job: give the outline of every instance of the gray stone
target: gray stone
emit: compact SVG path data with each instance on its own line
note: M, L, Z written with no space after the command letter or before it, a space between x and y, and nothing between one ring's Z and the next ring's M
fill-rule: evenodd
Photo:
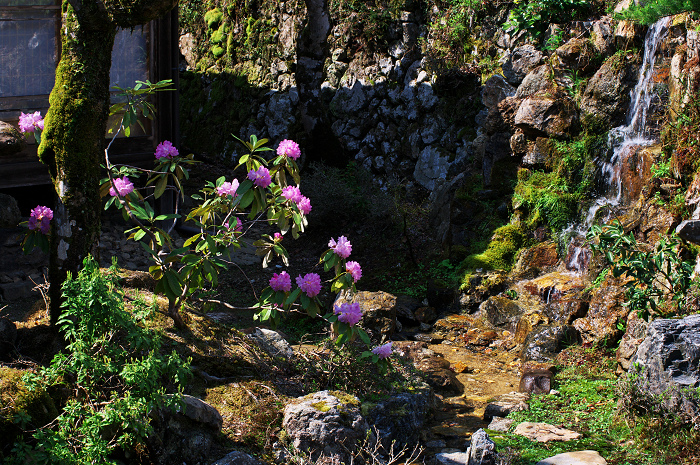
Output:
M487 429L495 431L503 432L507 432L515 421L515 420L507 418L499 417L493 417L487 428Z
M295 448L309 453L314 460L322 454L326 456L334 455L347 458L349 450L353 450L358 441L363 440L369 427L366 421L360 413L360 402L356 397L335 391L320 391L296 399L285 407L282 425Z
M499 396L495 401L487 404L484 413L484 419L488 421L495 417L506 417L509 413L519 411L528 410L529 407L527 403L529 399L529 394L525 393L521 393L513 391L513 392Z
M2 296L5 301L12 301L24 298L31 296L32 290L34 288L34 284L30 281L19 281L11 283L0 284L0 292Z
M265 114L265 122L270 139L277 140L282 138L289 133L289 127L297 121L294 117L295 112L293 108L291 100L287 94L279 93L275 93L271 97L267 106L267 110Z
M224 457L211 464L212 465L264 465L264 463L245 453L236 451L230 453Z
M468 456L467 452L462 452L456 451L454 452L443 452L436 454L435 458L439 464L444 465L465 465L468 460Z
M422 150L420 154L413 174L416 182L428 190L433 191L440 183L446 179L447 173L449 166L449 156L443 155L437 147L430 146Z
M637 74L633 65L635 60L621 55L608 58L589 81L581 99L580 106L582 113L589 113L603 119L605 123L615 126L624 123L630 100L630 91L636 82Z
M25 144L26 144L23 136L15 127L6 122L0 121L0 157L12 155L21 151Z
M17 226L21 219L21 213L16 200L8 194L0 193L0 227L5 228L13 228Z
M185 59L186 64L188 69L196 69L197 58L195 54L195 50L196 44L194 37L191 33L187 33L179 36L179 46L180 52Z
M524 133L534 136L546 136L560 138L570 136L579 119L575 103L563 96L557 98L549 96L532 96L523 100L515 116L514 123L516 127L522 129Z
M293 353L293 349L289 344L278 332L262 328L256 328L254 332L249 336L258 343L261 348L271 356L275 358L279 357L288 359L292 357Z
M182 415L204 426L211 428L212 430L219 431L223 424L223 418L216 408L198 398L187 395L183 395L184 408L180 411Z
M692 243L696 244L700 244L700 220L685 220L676 228L676 232L680 238Z
M479 310L491 325L514 332L517 321L522 314L521 308L512 300L505 297L497 296L492 296L479 306Z
M481 92L482 103L488 108L497 108L498 103L507 97L515 95L516 92L514 87L509 84L501 75L494 75L485 82Z
M508 82L515 85L520 83L530 70L540 64L543 58L543 54L532 45L528 44L515 48L507 58L502 67L504 75Z
M496 465L496 446L485 431L483 429L479 429L472 435L470 447L467 451L468 457L468 461L466 465Z
M607 465L607 462L598 452L590 450L583 451L569 452L556 455L537 462L537 465Z
M428 82L422 82L418 87L417 97L421 107L424 111L429 111L433 109L439 100L435 94L433 90L432 85Z
M542 65L533 69L527 74L518 88L515 94L516 98L525 98L537 93L538 92L547 90L552 86L553 82L551 75L551 68L547 65Z
M606 55L613 51L614 43L614 38L612 26L612 22L611 17L607 16L593 23L593 28L591 36L594 47L598 53Z
M696 389L700 387L700 315L695 314L678 320L658 319L650 323L644 340L639 347L631 362L630 372L637 374L634 378L634 387L649 400L658 403L664 408L683 418L695 421L700 417L700 406Z
M435 397L428 385L424 385L413 392L400 393L378 403L371 408L365 416L368 422L376 431L387 451L394 440L399 447L406 446L411 446L419 442L421 434L432 414L435 404Z

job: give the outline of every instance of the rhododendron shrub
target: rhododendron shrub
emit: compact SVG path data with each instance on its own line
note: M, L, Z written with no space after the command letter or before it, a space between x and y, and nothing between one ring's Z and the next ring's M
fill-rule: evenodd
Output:
M53 211L48 207L39 205L31 210L29 219L27 223L28 230L21 244L24 253L27 254L35 247L40 247L44 252L48 252L49 248L48 236L50 232L51 222L53 219Z

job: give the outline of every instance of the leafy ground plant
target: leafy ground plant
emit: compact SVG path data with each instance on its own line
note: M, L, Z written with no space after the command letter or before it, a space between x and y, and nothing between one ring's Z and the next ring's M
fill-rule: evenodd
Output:
M594 252L603 254L614 277L626 277L627 299L626 305L638 312L640 317L648 320L652 317L662 316L666 317L686 313L687 297L692 297L698 281L692 277L694 266L693 262L683 260L680 251L681 241L675 236L661 238L654 247L645 248L642 244L638 244L633 234L625 232L619 222L610 225L593 225L587 234L587 238Z
M700 463L700 452L698 448L698 433L693 427L668 417L661 417L651 414L641 414L628 408L624 400L630 396L629 387L624 378L618 378L615 372L616 364L614 356L608 349L572 346L560 354L556 361L558 370L554 385L559 394L538 395L533 397L529 403L530 409L508 415L517 423L524 421L544 422L576 431L582 434L580 439L566 442L540 443L509 433L491 432L498 450L508 457L508 465L532 465L545 458L561 453L590 449L598 451L606 460L609 465L655 465L662 464L675 465Z
M180 403L182 387L190 376L189 363L174 352L167 356L160 353L161 342L157 334L146 327L145 322L155 309L142 302L134 302L133 314L125 309L123 295L117 284L116 266L112 266L106 274L101 273L98 263L89 256L77 277L68 277L63 286L64 303L62 317L57 324L67 342L66 352L57 354L48 367L26 375L25 382L30 389L59 388L70 395L59 416L52 422L33 431L27 431L24 440L16 444L10 463L84 464L93 463L116 463L111 456L119 449L143 454L145 440L152 430L148 416L161 409L176 409Z

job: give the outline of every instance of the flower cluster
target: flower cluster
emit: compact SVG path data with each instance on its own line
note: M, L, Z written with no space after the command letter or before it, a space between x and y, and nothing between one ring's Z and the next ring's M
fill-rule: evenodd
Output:
M344 236L340 236L337 241L333 239L330 240L328 246L332 249L335 254L344 259L348 258L350 255L352 250L352 246L349 240Z
M28 225L29 230L40 230L44 234L48 234L50 227L50 223L53 218L53 211L49 208L45 206L38 206L31 210Z
M371 352L376 355L377 355L379 359L385 359L389 357L392 353L392 341L389 342L385 344L374 348Z
M296 282L301 291L305 293L308 297L312 298L316 296L320 293L321 287L321 280L319 275L315 273L309 273L304 276L299 275L296 279Z
M310 201L307 197L303 196L302 196L300 200L296 204L298 208L304 215L308 215L312 209L312 207Z
M37 112L25 114L20 112L19 124L20 132L23 133L33 133L35 129L44 130L44 121L39 111L35 111Z
M269 282L270 287L275 291L280 292L287 292L291 291L291 277L285 270L280 273L274 273L272 277Z
M234 198L237 196L237 190L239 186L239 182L236 178L231 182L225 182L220 186L216 188L217 194L221 196L230 196Z
M295 141L284 139L286 140L281 141L277 149L277 154L280 156L286 156L295 160L299 158L301 154L299 145Z
M283 188L282 192L282 196L286 199L296 203L300 202L302 200L303 196L300 191L299 187L290 185Z
M160 159L164 158L171 159L179 155L178 149L172 145L171 141L165 140L158 145L156 149L155 154L156 159Z
M110 188L109 192L112 197L116 197L118 195L122 197L126 196L134 190L134 186L127 176L122 177L124 178L116 178L113 180L114 186Z
M253 181L256 186L263 188L267 188L271 183L271 179L269 171L265 166L261 166L256 170L250 170L247 176L249 180Z
M350 261L346 263L346 271L352 276L353 282L357 282L362 276L362 271L359 263L355 261Z
M344 303L334 307L334 312L338 317L338 321L343 322L351 326L353 326L361 320L362 316L362 311L359 303Z

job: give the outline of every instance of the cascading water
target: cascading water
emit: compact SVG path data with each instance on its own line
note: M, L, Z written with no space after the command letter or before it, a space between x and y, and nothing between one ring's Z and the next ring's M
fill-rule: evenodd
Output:
M621 173L622 169L621 162L624 154L634 147L653 145L654 140L647 131L647 115L653 95L651 84L658 45L663 41L667 33L670 22L670 16L659 20L650 27L645 37L643 62L640 70L638 82L631 93L631 100L627 118L627 124L613 129L609 133L608 143L613 153L609 161L603 160L598 160L599 166L607 187L605 193L594 201L581 224L568 228L563 234L570 235L576 233L569 246L569 257L566 268L580 272L590 257L590 251L576 244L581 242L581 238L594 222L598 212L601 208L606 207L611 210L602 221L608 220L613 208L619 205L622 199L623 190Z

